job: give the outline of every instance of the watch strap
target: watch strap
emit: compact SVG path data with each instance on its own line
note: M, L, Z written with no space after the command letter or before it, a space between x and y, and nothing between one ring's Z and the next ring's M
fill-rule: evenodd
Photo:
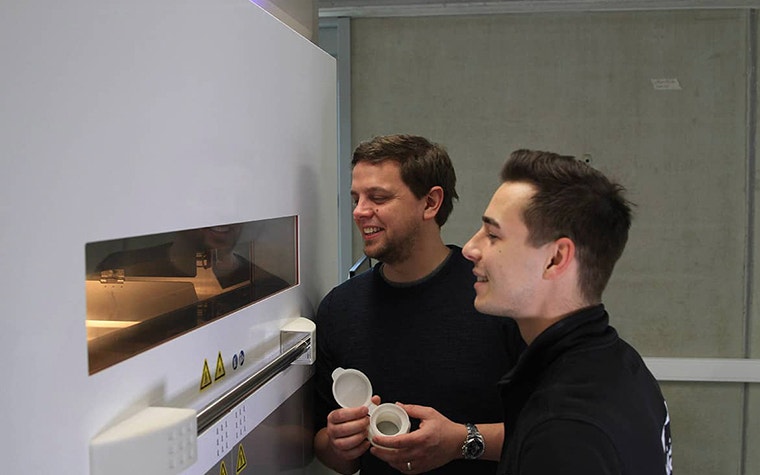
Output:
M464 459L471 460L477 459L482 456L485 450L485 441L482 435L474 424L470 423L466 423L465 426L467 430L467 435L462 447L462 454Z

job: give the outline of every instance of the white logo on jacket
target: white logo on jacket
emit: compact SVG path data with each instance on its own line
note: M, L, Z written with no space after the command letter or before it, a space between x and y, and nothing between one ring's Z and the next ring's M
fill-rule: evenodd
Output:
M666 475L672 475L672 441L670 427L670 421L669 412L665 401L665 420L661 435L661 440L666 463L665 470Z

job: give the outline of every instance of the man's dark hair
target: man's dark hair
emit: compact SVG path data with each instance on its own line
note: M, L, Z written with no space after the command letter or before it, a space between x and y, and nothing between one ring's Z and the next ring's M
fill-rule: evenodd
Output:
M389 159L399 163L402 181L407 185L415 196L419 199L426 195L433 186L440 186L443 190L443 201L435 219L440 228L444 225L453 209L453 201L459 197L455 189L456 179L455 171L449 156L444 147L420 136L395 134L375 137L358 145L354 152L351 164L352 168L358 163L364 161L372 163L379 163Z
M631 208L633 204L624 198L625 189L620 184L612 182L604 175L587 164L572 157L549 152L522 149L514 151L501 170L501 181L506 182L525 182L535 187L536 192L523 212L523 219L529 232L530 245L538 246L568 236L575 244L579 267L579 284L581 293L589 302L599 302L616 263L623 251L627 241L632 218Z

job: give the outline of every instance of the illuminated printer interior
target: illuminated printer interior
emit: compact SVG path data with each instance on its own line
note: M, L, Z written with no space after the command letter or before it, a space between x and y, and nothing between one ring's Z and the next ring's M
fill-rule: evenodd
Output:
M297 217L289 217L230 224L96 242L86 244L86 321L90 375L148 349L224 316L298 283L297 254Z

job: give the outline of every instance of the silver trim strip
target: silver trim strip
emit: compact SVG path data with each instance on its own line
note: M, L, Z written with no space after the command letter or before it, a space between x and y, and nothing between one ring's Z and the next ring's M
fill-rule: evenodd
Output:
M662 381L718 382L753 383L760 383L760 359L726 358L677 358L645 357L644 361L657 380Z

